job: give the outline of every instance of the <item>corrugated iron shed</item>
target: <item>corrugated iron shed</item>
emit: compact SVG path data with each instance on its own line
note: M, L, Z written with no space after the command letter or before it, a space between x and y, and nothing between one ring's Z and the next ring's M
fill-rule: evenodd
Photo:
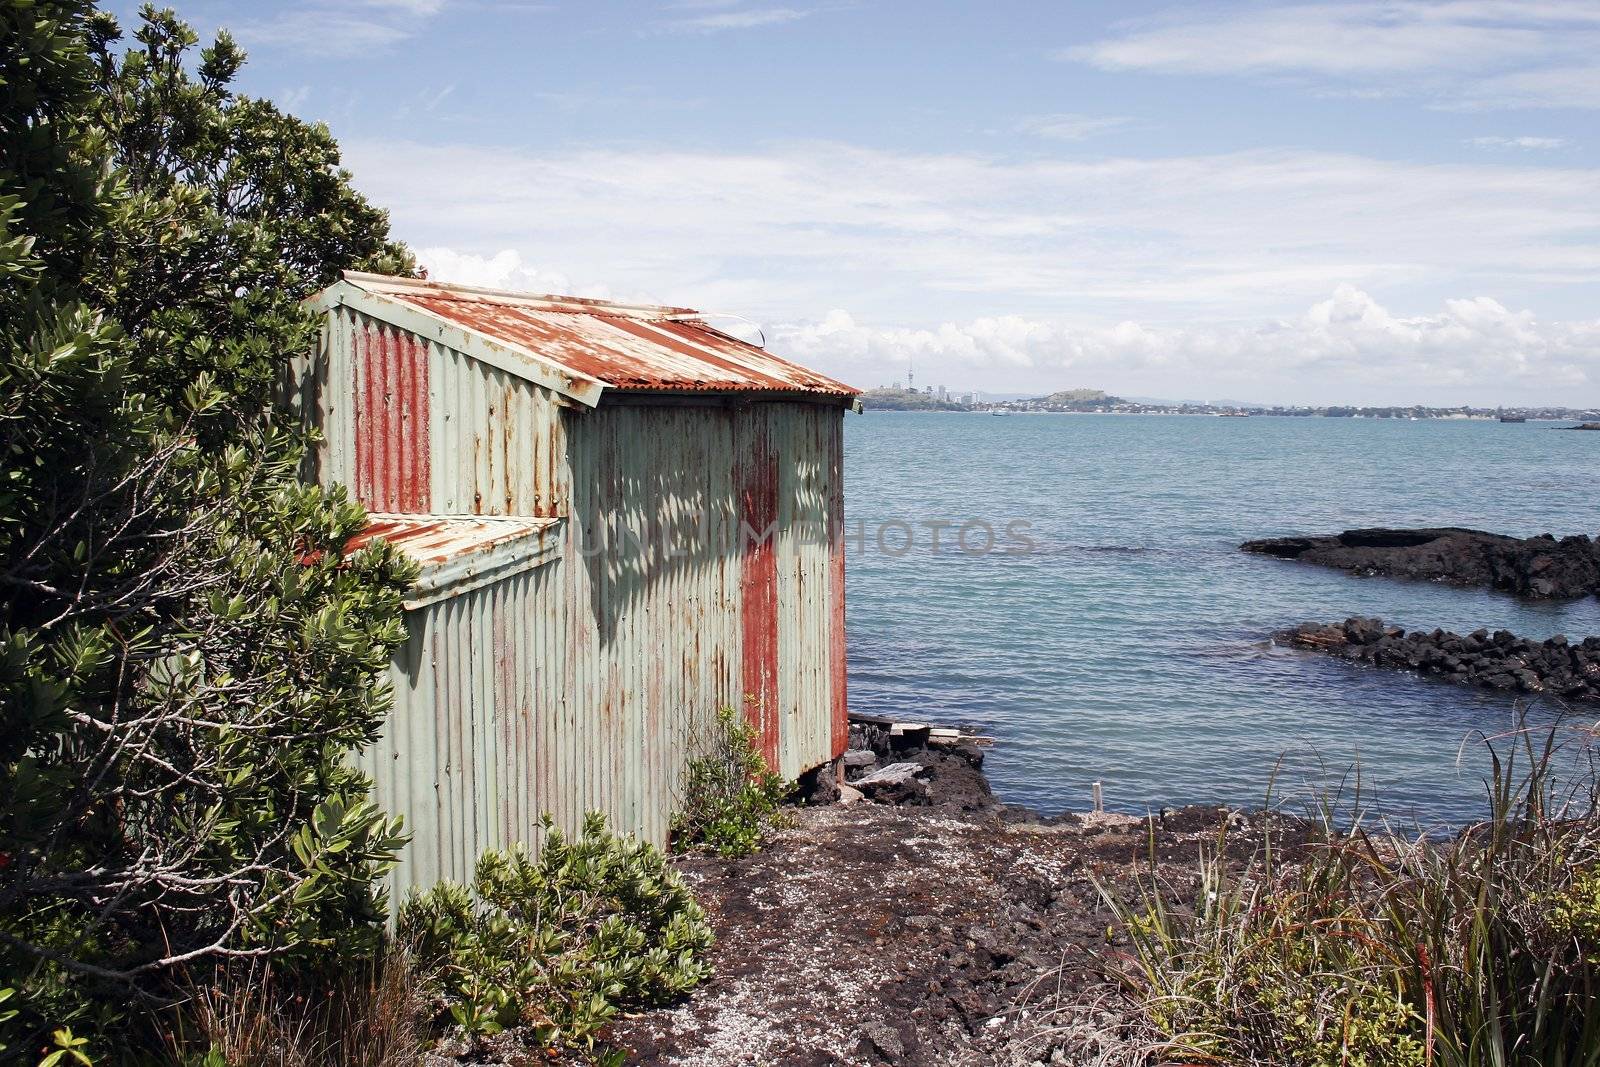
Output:
M572 829L587 810L603 810L616 826L664 845L684 787L684 770L721 706L742 710L770 767L790 778L840 756L847 743L842 416L857 391L717 331L686 310L516 294L353 274L317 298L326 320L317 346L295 368L292 400L323 436L307 476L345 485L374 515L350 548L385 539L420 564L423 574L407 600L407 639L390 668L394 705L382 735L360 756L382 806L404 817L415 838L389 881L397 896L443 878L467 880L482 849L538 840L541 813Z
M535 295L346 271L343 280L319 297L324 310L343 304L454 346L506 369L547 385L591 407L604 389L659 393L758 393L851 404L861 391L715 329L690 309ZM409 314L396 319L397 307Z

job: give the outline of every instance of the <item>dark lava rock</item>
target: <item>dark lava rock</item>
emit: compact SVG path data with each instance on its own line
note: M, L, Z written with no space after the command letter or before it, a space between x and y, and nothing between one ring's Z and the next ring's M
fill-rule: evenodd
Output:
M1464 636L1441 630L1408 632L1384 625L1381 620L1355 617L1330 626L1310 623L1274 635L1276 640L1295 647L1312 649L1379 667L1417 671L1453 681L1507 691L1552 695L1569 700L1600 701L1600 637L1590 637L1576 644L1560 634L1542 643L1522 638L1503 630L1491 634L1483 629Z
M882 804L951 807L967 813L1001 809L983 770L984 750L971 742L918 742L890 736L888 728L854 721L850 728L850 748L843 757L847 783L859 789L866 799Z
M1600 422L1586 422L1578 425L1567 427L1559 427L1556 429L1586 431L1600 431Z
M1455 585L1488 587L1519 596L1534 598L1568 598L1600 593L1600 541L1581 534L1557 539L1549 534L1526 539L1461 528L1428 528L1420 529L1358 529L1331 536L1284 537L1250 541L1240 546L1244 551L1336 568L1359 574L1436 581Z

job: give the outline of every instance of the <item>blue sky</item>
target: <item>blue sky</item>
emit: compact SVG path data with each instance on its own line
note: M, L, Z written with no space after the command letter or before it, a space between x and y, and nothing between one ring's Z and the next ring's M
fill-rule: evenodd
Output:
M518 0L306 0L245 4L193 1L178 9L204 31L228 25L252 53L242 87L332 126L364 191L391 209L398 235L416 247L436 278L698 306L759 322L773 348L868 387L895 379L914 360L919 381L1006 391L1091 386L1129 394L1271 400L1275 402L1600 403L1600 0L1167 4L690 0L662 3L543 3Z

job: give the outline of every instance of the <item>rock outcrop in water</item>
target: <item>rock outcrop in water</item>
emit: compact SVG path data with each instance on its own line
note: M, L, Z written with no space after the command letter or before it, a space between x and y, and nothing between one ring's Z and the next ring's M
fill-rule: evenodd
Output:
M1590 637L1576 644L1559 635L1543 643L1518 637L1506 631L1479 630L1465 636L1441 630L1409 632L1385 625L1380 619L1353 617L1340 624L1325 625L1308 623L1274 636L1282 644L1325 652L1345 659L1391 669L1411 670L1463 683L1507 691L1557 696L1569 700L1600 701L1600 637Z
M1549 534L1525 539L1462 528L1426 528L1422 529L1358 529L1331 536L1287 537L1249 541L1240 546L1244 551L1346 570L1354 573L1443 582L1463 586L1484 586L1528 598L1568 598L1600 593L1600 542L1582 534L1558 539Z

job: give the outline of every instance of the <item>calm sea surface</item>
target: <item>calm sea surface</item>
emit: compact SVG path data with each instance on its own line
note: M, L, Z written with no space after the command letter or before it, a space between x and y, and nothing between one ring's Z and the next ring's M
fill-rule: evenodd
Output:
M1480 811L1482 760L1464 738L1506 727L1512 701L1501 695L1269 646L1270 632L1304 621L1373 614L1408 628L1504 628L1531 637L1600 635L1600 600L1528 604L1494 593L1377 579L1242 554L1236 545L1248 538L1369 526L1458 525L1524 535L1600 532L1600 434L1552 432L1551 424L1327 419L928 414L878 413L846 418L847 527L865 535L849 548L848 607L851 707L861 711L976 726L998 739L987 766L1001 798L1052 812L1089 807L1092 781L1103 781L1107 808L1132 812L1193 801L1259 805L1277 764L1280 793L1293 796L1338 779L1357 761L1384 811L1433 823L1468 818ZM963 552L955 527L978 519L996 530L996 551ZM1004 532L1012 521L1024 521L1031 548ZM965 546L981 551L988 535L969 526ZM951 521L934 551L928 522Z

